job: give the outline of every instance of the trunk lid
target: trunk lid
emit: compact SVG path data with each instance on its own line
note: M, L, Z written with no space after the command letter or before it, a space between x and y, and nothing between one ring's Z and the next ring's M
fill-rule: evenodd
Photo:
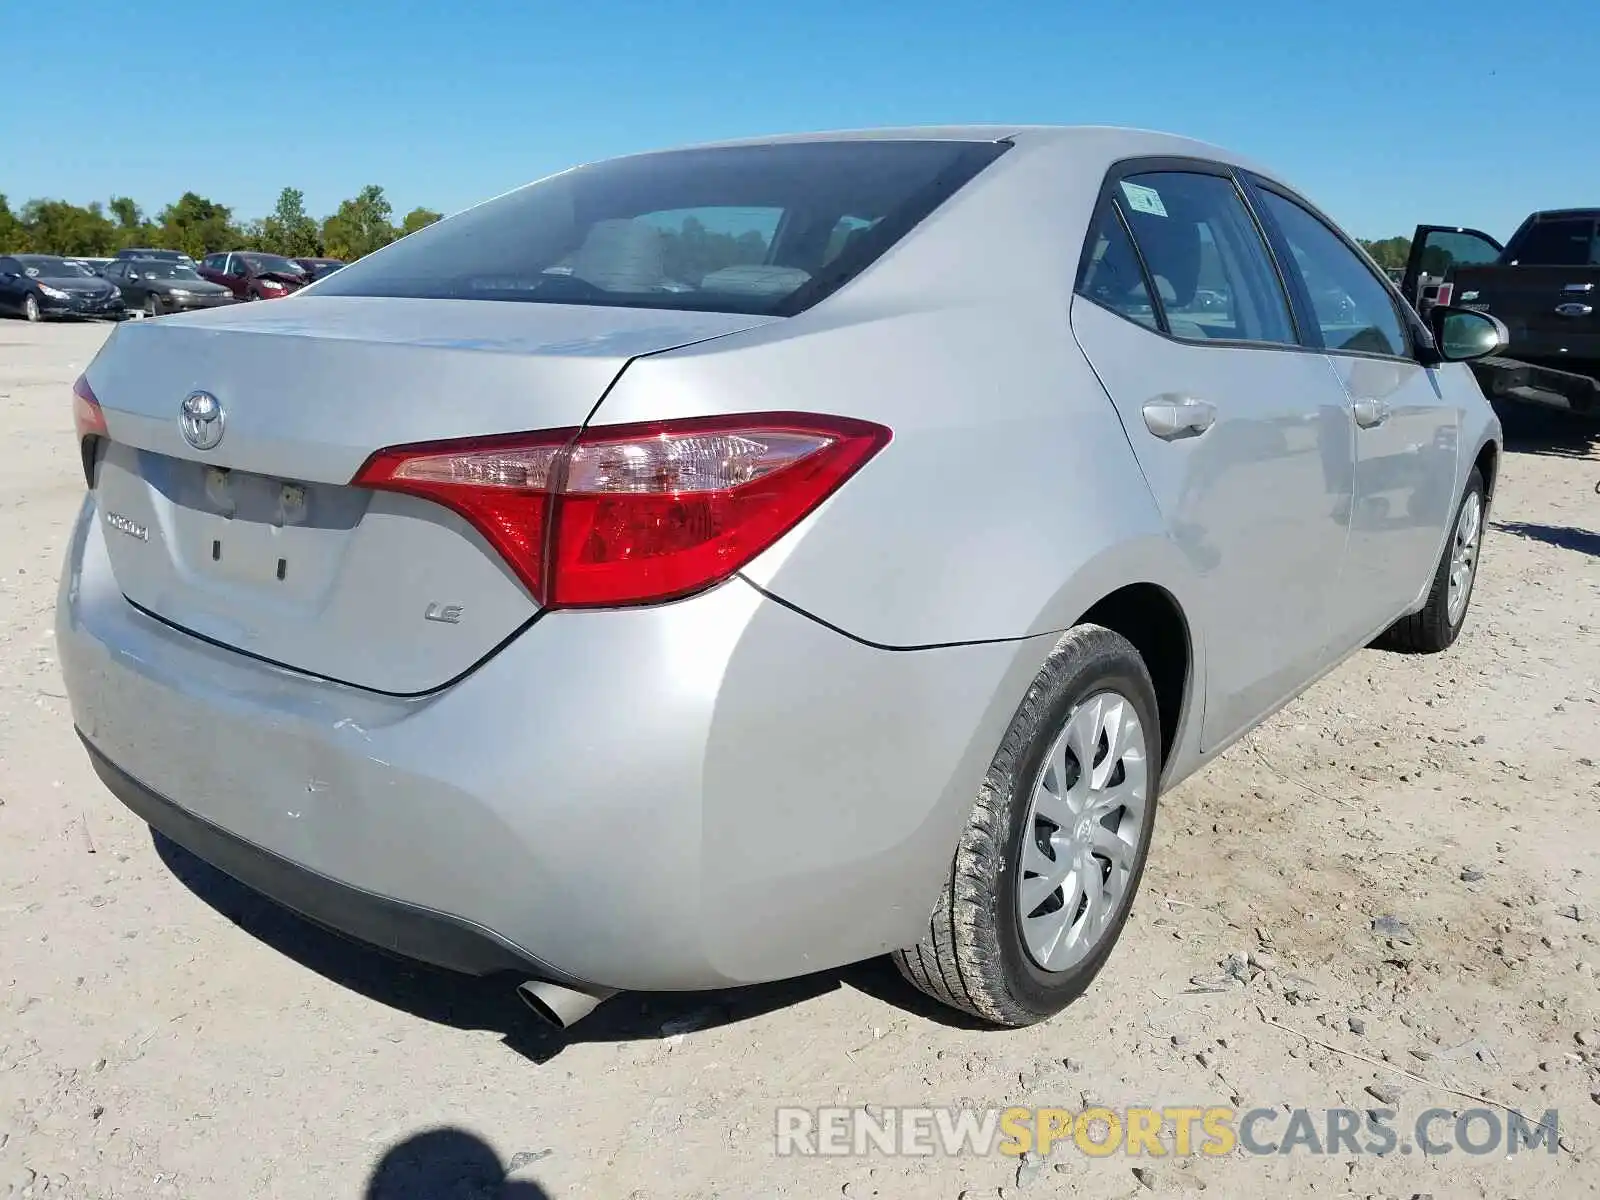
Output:
M1511 337L1507 356L1540 360L1556 364L1573 359L1572 370L1584 370L1580 363L1600 361L1600 267L1514 266L1457 267L1452 275L1452 303L1489 312L1505 324Z
M397 444L581 425L629 358L704 340L775 319L757 316L500 302L307 296L269 305L240 305L119 327L88 370L89 383L103 407L110 438L97 469L95 491L114 574L128 600L176 627L278 664L364 688L399 694L429 692L468 671L534 617L539 606L479 534L453 512L416 498L349 487L348 482L374 450ZM212 395L221 411L220 440L203 450L186 439L179 416L186 397L198 390ZM200 445L220 427L200 421Z

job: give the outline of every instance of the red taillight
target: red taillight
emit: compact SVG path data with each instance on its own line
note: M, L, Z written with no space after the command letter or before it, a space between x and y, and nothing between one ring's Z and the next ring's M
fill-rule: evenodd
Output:
M1441 306L1446 306L1450 305L1453 297L1453 283L1446 282L1438 285L1436 296L1436 303Z
M890 430L864 421L791 413L772 413L593 428L398 447L376 453L355 477L354 484L421 496L449 507L471 522L498 551L541 603L551 607L611 607L664 601L702 590L728 578L799 522L890 440Z
M108 437L108 431L103 411L85 376L80 375L72 386L74 422L79 442L90 436Z

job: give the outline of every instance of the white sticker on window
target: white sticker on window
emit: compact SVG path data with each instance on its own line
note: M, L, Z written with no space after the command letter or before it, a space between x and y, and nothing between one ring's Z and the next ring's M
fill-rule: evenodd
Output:
M1121 187L1131 207L1136 211L1165 218L1168 214L1157 189L1122 181Z

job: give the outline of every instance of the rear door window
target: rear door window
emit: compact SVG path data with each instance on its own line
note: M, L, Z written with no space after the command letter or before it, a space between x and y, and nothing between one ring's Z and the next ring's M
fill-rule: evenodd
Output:
M803 310L848 283L1007 148L1001 143L869 139L766 144L665 152L605 161L558 174L430 226L328 277L315 294L419 297L708 310L783 316Z
M1155 288L1158 311L1168 333L1183 340L1247 342L1293 345L1296 338L1289 306L1265 243L1233 180L1223 175L1172 171L1133 175L1120 180L1113 194Z

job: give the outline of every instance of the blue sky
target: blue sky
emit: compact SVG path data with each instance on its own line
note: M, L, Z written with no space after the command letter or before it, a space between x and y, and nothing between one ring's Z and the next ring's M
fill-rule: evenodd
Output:
M33 196L85 202L123 191L152 211L192 188L250 218L267 213L285 184L303 189L310 212L321 216L369 182L384 185L398 214L418 204L449 212L574 162L690 141L806 129L959 122L1111 123L1169 130L1225 144L1271 164L1359 237L1407 233L1420 220L1475 225L1503 237L1533 208L1600 203L1595 110L1580 79L1600 56L1600 24L1589 5L1565 0L1466 0L1415 6L1392 0L1277 0L1062 0L884 3L634 0L278 1L263 3L0 0L6 102L0 105L0 189L15 207Z

